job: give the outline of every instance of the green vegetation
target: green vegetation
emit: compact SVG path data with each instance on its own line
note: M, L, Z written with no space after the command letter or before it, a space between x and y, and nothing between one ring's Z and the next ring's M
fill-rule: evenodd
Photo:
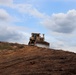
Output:
M12 48L10 44L6 43L0 43L0 50L2 50L6 49L11 50Z
M21 46L21 44L13 43L1 42L0 43L0 50L15 50L19 48L20 50L20 48L24 48L24 47L23 43Z

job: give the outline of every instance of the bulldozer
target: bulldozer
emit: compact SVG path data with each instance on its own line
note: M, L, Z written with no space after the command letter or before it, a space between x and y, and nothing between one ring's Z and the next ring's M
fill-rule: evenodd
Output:
M50 43L49 45L49 43L45 41L44 35L44 33L42 38L40 35L40 33L31 33L31 37L30 37L28 45L41 47L49 48Z

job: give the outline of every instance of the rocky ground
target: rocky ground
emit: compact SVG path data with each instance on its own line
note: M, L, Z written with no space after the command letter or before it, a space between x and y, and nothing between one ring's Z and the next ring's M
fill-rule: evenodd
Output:
M0 42L0 75L76 75L76 53L64 51L62 50L58 50L50 49L42 48L34 46L21 45L16 43L15 44L11 43L6 43Z

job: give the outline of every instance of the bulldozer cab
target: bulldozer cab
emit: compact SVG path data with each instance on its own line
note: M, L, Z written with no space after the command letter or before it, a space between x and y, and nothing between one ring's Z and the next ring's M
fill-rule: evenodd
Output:
M27 44L30 45L35 45L35 43L37 39L38 36L39 38L40 34L41 33L32 33L30 39L29 43Z
M38 38L40 34L38 33L32 33L32 38L33 36L35 41L37 38L37 36Z

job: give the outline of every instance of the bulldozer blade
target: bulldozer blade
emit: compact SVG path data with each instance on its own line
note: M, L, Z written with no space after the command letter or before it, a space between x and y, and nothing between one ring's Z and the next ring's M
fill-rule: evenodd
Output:
M40 47L45 48L49 48L49 45L41 44L37 43L34 45Z

